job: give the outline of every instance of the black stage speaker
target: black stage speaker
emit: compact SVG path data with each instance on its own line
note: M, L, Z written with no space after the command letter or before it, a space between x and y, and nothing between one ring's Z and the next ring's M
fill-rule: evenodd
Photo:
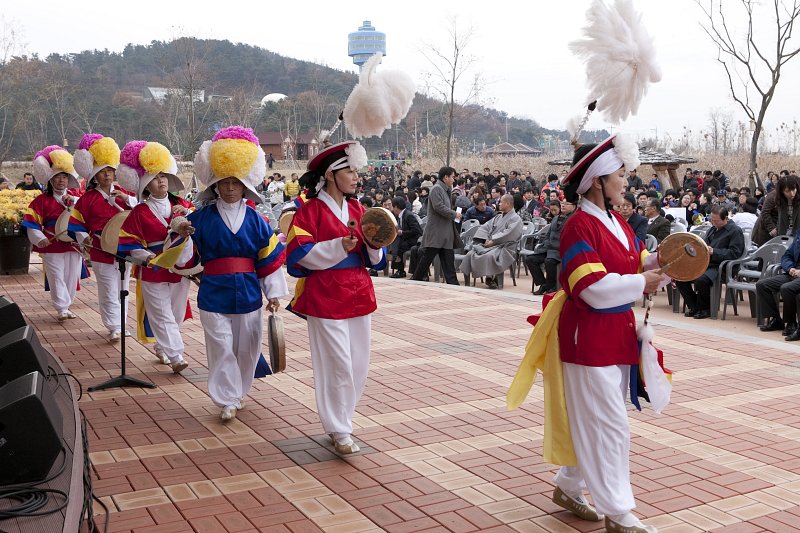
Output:
M32 372L0 387L0 466L0 486L12 484L40 482L47 477L62 448L62 439L63 421L51 391L43 375L38 372Z
M29 326L25 326L16 329L0 337L0 386L5 384L19 377L35 371L39 372L47 376L47 351L40 344L33 328Z
M0 337L20 327L24 327L26 323L21 313L17 304L4 296L0 296Z

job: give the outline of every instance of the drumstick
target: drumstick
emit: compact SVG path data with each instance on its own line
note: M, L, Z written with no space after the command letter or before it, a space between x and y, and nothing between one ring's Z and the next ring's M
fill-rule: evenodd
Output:
M348 226L350 230L350 238L353 239L354 237L354 230L356 226L356 222L353 218L348 221Z

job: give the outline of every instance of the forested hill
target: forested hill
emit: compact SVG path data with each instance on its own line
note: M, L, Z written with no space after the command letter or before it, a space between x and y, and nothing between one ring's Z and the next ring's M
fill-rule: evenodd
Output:
M120 140L144 139L161 141L176 153L190 156L201 142L222 125L237 123L254 128L257 132L274 131L295 136L330 127L358 79L356 74L286 57L255 46L221 40L182 38L167 42L154 41L146 45L129 44L121 53L98 50L59 54L14 57L0 66L0 120L6 127L0 131L0 161L13 158L28 158L44 145L65 142L74 147L85 131L97 131ZM454 136L461 150L471 150L505 141L535 146L546 136L565 138L565 132L543 130L535 121L512 118L497 110L475 105L457 109ZM370 142L370 150L393 149L410 152L429 133L428 140L446 135L446 121L443 103L418 94L406 120L397 128ZM282 102L260 106L262 96L279 92L289 96ZM151 99L146 87L168 88L172 93L161 100Z

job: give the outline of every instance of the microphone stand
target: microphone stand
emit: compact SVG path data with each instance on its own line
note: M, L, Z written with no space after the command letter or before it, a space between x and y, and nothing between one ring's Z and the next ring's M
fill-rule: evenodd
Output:
M121 358L120 375L97 385L87 388L89 392L119 387L133 387L156 388L154 383L131 377L126 374L126 336L125 332L126 318L126 299L129 293L126 289L125 279L126 267L126 262L140 264L128 257L117 254L109 254L116 258L120 274L120 292L119 290L121 324L120 325L120 354Z

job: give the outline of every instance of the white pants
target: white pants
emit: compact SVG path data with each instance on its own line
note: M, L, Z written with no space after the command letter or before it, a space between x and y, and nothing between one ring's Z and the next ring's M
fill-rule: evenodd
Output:
M50 295L55 310L59 313L68 311L74 299L82 268L82 256L76 252L67 252L63 253L49 253L41 254L49 287Z
M255 370L261 351L262 329L262 308L246 314L223 314L200 310L200 317L204 332L209 371L208 384L209 393L214 404L220 407L234 406L249 393L254 377Z
M366 382L370 356L371 330L371 315L342 320L325 319L308 316L308 325L310 348L314 377L316 401L320 419L325 432L334 434L336 438L343 438L352 434L352 421L356 406L363 392Z
M148 321L156 341L156 351L167 355L171 363L176 363L183 359L184 345L180 331L180 326L185 317L187 305L187 298L190 281L184 277L180 282L175 283L142 281L140 286L143 298L144 306L148 317Z
M578 463L577 467L562 467L557 474L554 481L566 494L576 495L586 487L592 496L598 513L608 515L618 515L627 513L635 507L629 472L630 431L626 405L626 394L629 382L630 366L626 365L595 367L563 363L566 402L573 444Z
M117 263L109 264L94 262L92 264L98 287L98 292L99 310L103 324L110 332L120 331L120 322L121 324L119 295L120 289L120 273ZM125 281L124 286L125 290L129 290L130 263L126 263ZM127 304L128 300L126 300L126 317L127 315Z

